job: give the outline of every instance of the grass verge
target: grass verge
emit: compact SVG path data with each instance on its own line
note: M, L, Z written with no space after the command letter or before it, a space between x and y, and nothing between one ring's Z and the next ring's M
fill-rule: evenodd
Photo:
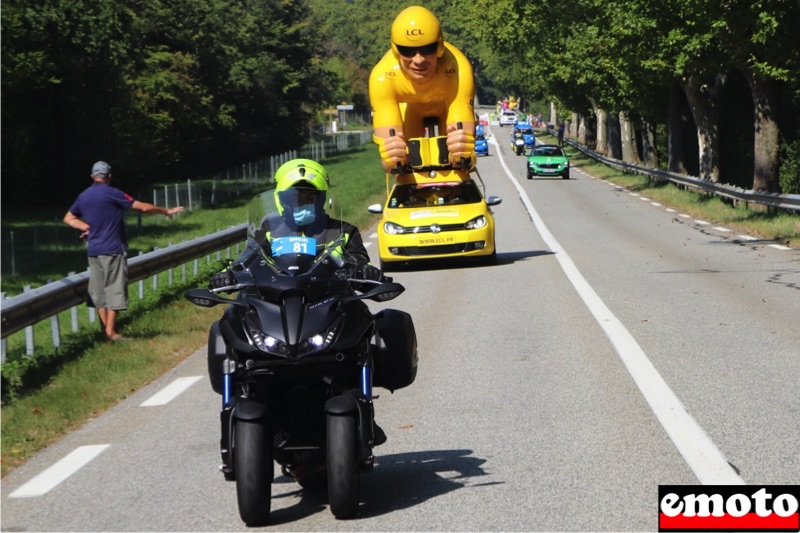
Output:
M787 211L772 213L757 206L749 208L734 205L729 201L713 195L680 187L670 182L652 179L641 175L619 171L600 163L569 146L565 146L565 150L571 154L570 165L596 177L607 180L695 218L700 219L779 244L783 244L800 249L800 214ZM536 135L543 142L554 144L558 141L556 137L542 132Z

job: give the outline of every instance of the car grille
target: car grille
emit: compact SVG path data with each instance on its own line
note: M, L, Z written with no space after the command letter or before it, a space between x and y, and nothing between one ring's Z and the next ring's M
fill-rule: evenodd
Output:
M559 164L539 164L538 167L544 169L556 169L560 168L561 165Z
M443 245L422 246L408 247L399 247L394 255L411 256L423 256L432 255L455 254L473 251L476 249L475 244L471 242L469 243L463 243Z
M439 232L456 231L460 231L465 229L465 224L443 224L439 226ZM431 233L431 226L418 226L416 227L406 227L405 234Z

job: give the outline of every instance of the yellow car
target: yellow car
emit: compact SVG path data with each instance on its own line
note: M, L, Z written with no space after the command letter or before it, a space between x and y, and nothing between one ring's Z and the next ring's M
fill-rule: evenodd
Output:
M377 227L380 269L391 270L392 266L413 261L452 258L481 258L488 264L496 263L495 234L494 222L490 206L501 204L501 197L489 196L486 200L473 179L463 179L460 173L452 170L432 173L426 177L400 176L388 195L385 205L377 204L369 206L369 212L383 215Z

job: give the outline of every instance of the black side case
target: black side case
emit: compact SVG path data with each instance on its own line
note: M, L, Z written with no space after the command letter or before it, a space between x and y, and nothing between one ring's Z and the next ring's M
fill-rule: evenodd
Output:
M402 311L391 309L386 309L379 312L376 316L376 332L374 338L375 346L375 369L373 385L392 391L406 387L413 383L417 373L418 361L417 340L411 315Z

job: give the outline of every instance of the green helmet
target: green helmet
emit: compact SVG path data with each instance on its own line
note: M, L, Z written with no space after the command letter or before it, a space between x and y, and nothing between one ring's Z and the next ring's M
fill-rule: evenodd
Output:
M280 166L275 174L276 190L281 191L293 186L297 186L299 182L306 181L313 187L321 191L328 191L328 177L327 172L321 164L309 159L295 159L287 162Z
M328 177L327 172L321 164L309 159L293 159L280 166L275 174L276 187L275 192L276 203L280 214L284 214L285 209L292 210L296 205L293 196L288 194L290 189L296 188L307 189L315 189L321 192L316 203L319 210L323 211L328 189Z

